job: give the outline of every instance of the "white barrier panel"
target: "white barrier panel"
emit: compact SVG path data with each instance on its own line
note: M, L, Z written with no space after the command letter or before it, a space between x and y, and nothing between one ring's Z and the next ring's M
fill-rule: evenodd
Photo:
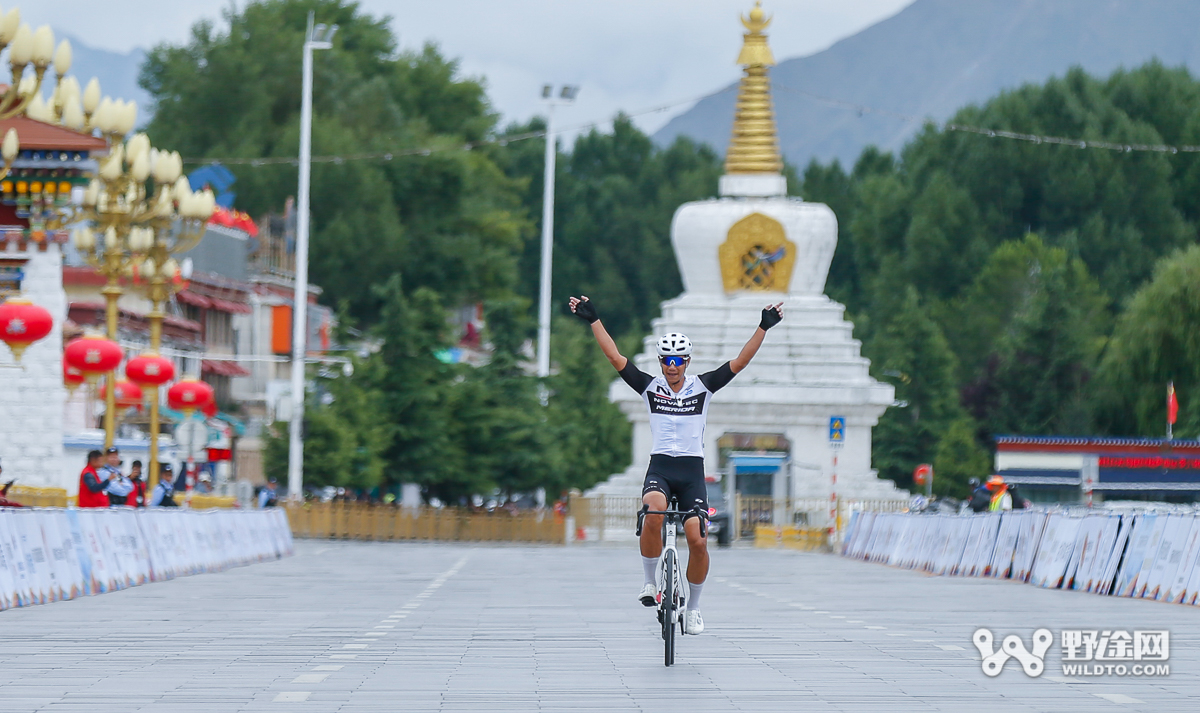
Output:
M1096 512L1081 514L1021 511L961 515L886 513L859 513L850 520L842 549L842 556L943 575L980 576L1026 581L1039 586L1195 605L1200 604L1200 515L1146 512L1122 515ZM35 560L29 566L29 596L37 596L45 579ZM22 590L19 566L10 576L17 590ZM11 587L0 570L0 586Z
M0 609L66 600L195 573L210 572L291 555L294 547L285 512L280 509L253 510L115 509L87 509L24 508L0 510Z

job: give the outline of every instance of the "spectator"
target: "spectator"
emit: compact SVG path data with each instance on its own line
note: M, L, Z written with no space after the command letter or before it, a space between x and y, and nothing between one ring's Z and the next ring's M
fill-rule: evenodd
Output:
M81 473L77 503L80 508L108 507L110 503L106 492L107 481L101 478L99 472L105 455L100 450L92 450L87 453L87 463Z
M179 507L173 498L174 488L174 479L171 464L161 464L159 472L159 483L151 494L149 506L154 507Z
M198 478L196 488L197 492L204 494L208 494L213 492L212 477L206 472L201 472Z
M991 494L988 511L1005 511L1013 509L1013 499L1011 495L1008 491L1008 486L1000 475L992 475L987 479L986 486Z
M134 460L131 465L131 470L129 479L133 486L133 490L127 498L126 505L137 508L146 506L146 483L142 478L142 462L139 460Z
M969 501L969 506L972 511L976 513L988 511L991 500L991 493L987 486L980 483L978 479L973 478L969 480L969 484L973 489Z
M259 508L273 507L277 506L278 502L277 493L277 482L275 478L270 478L266 486L259 492Z
M110 447L105 452L105 462L100 471L100 475L107 480L106 490L110 506L124 505L134 488L133 484L120 470L121 461L119 451L116 447Z

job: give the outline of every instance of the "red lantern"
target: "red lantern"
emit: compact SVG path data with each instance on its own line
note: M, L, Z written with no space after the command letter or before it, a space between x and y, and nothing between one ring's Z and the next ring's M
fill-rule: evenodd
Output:
M30 344L47 336L53 327L53 319L49 311L23 298L10 298L0 305L0 336L8 345L15 359L19 363L23 353Z
M115 383L115 404L117 408L124 409L142 406L144 399L144 395L142 389L136 384L127 380L122 380ZM98 399L102 401L106 400L107 396L107 384L102 384L98 393Z
M126 364L125 369L126 378L139 385L158 387L170 381L176 376L174 366L171 361L153 352L146 352L129 360Z
M75 368L84 374L90 380L94 380L98 376L113 370L119 365L123 355L123 351L119 345L114 342L95 335L85 335L70 342L65 346L63 358L68 365Z
M82 372L63 361L63 380L64 384L72 395L78 386L82 385L86 381L86 377Z
M183 379L172 386L167 392L168 404L172 409L180 410L189 415L195 410L202 409L210 402L214 401L214 395L211 386L201 381L194 379Z

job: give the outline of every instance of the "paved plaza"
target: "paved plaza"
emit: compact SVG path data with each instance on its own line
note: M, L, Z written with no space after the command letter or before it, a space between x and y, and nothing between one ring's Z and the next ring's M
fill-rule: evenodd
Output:
M145 711L768 711L1167 711L1191 709L1200 695L1200 609L1042 589L1002 582L932 577L827 555L752 549L717 550L703 600L707 632L679 640L676 666L665 669L654 615L634 601L642 569L632 546L541 547L300 541L294 558L66 602L1 612L0 710L94 713ZM1162 678L1063 677L1060 667L1059 629L1170 630L1170 675ZM1028 678L1013 659L996 679L985 676L970 636L980 626L992 629L997 641L1016 633L1029 645L1034 628L1047 627L1056 633L1042 678Z

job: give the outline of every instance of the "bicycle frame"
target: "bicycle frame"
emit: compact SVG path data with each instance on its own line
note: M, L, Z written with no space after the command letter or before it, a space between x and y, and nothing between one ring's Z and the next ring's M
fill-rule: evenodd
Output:
M662 548L656 570L658 614L665 646L665 665L670 666L674 664L674 637L676 624L681 624L686 608L688 591L680 564L676 543L678 525L683 523L686 517L694 514L698 517L702 535L706 529L705 515L698 506L690 511L679 511L673 497L667 511L650 511L648 505L644 505L638 513L636 534L640 537L646 515L663 515Z

